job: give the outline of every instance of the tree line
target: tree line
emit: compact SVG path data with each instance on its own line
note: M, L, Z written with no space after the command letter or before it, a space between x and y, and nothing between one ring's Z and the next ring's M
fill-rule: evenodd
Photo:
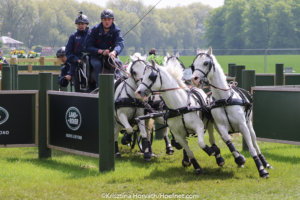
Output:
M84 14L88 16L90 23L89 27L92 27L100 22L100 13L104 8L94 4L85 2L80 3L75 0L25 0L0 0L0 35L6 35L10 32L12 38L22 41L26 47L30 48L37 45L56 47L65 45L70 34L76 31L76 27L74 23L79 11L83 11ZM128 54L136 51L145 52L154 47L158 49L195 49L199 47L203 47L207 44L204 37L205 29L204 22L207 19L212 8L199 3L195 3L188 6L176 7L160 9L155 9L146 16L143 21L125 36L125 48L123 54ZM141 1L125 0L113 0L106 6L115 12L115 22L120 28L124 34L138 22L139 20L151 7L144 5ZM183 53L189 53L188 50L182 50Z
M207 41L207 45L222 49L256 49L279 48L300 48L300 0L225 0L224 5L211 11L210 16L205 22L206 28L205 37Z

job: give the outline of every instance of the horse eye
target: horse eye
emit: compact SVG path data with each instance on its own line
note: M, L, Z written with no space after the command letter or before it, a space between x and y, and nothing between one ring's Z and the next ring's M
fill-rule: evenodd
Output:
M134 75L135 77L136 73L135 70L134 72L133 70L132 75Z
M208 66L209 62L207 61L205 61L204 64L204 66Z

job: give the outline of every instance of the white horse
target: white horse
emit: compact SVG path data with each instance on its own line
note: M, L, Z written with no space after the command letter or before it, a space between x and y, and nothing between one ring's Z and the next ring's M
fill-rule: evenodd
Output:
M127 73L130 74L128 78L121 82L116 88L114 97L115 103L115 127L114 131L115 141L115 153L117 157L120 157L121 155L118 148L118 139L119 133L124 127L128 134L132 134L134 132L134 128L137 129L135 118L144 115L144 111L145 109L143 103L136 98L134 93L138 85L141 81L144 70L147 64L146 61L146 56L142 56L138 53L136 53L132 56L130 56L131 61L128 66ZM145 127L145 122L146 121L142 120L138 123L138 127L142 136L142 143L144 154L144 160L150 160L151 158L150 143L147 131Z
M212 148L214 148L216 153L215 155L217 164L222 167L225 163L224 159L221 155L220 149L219 149L215 143L215 139L213 131L213 128L214 124L213 119L209 119L205 118L202 117L202 120L206 122L205 123L209 136L209 141L212 146ZM186 69L183 63L179 58L179 53L177 53L174 55L169 55L168 52L166 56L164 59L164 66L168 68L176 68L176 74L180 74L180 77L177 78L180 78L183 74L185 69ZM203 90L195 88L193 88L193 89L198 91L199 95L200 93L203 100L203 104L204 102L206 107L207 105L206 103L207 97Z
M241 91L235 87L227 84L225 75L220 65L212 53L211 47L206 53L198 51L192 65L193 75L192 80L194 84L198 86L207 80L209 85L211 86L212 95L215 100L212 105L211 112L215 121L218 130L221 134L224 141L225 141L235 158L237 163L245 162L245 160L239 152L235 148L229 138L228 132L235 132L240 131L243 135L249 149L249 151L255 162L258 170L261 177L268 177L268 173L264 168L271 168L271 167L261 152L256 141L256 135L252 123L252 114L251 103Z
M151 66L147 66L144 73L142 85L141 83L136 91L136 96L144 101L152 90L159 91L169 110L169 117L167 122L174 135L176 140L184 149L184 153L188 156L189 160L182 159L183 166L187 166L192 163L197 174L204 173L194 156L188 145L186 138L190 133L196 133L198 137L198 145L209 155L215 155L216 152L214 148L207 146L204 141L204 124L199 115L199 110L201 110L196 99L195 99L182 81L182 70L178 70L178 68L168 65L165 67L157 66L153 61Z

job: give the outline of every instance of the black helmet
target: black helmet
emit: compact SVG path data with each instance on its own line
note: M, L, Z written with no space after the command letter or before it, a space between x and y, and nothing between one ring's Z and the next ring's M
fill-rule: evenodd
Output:
M106 9L102 11L101 14L101 19L108 18L114 18L114 14L112 10L110 9Z
M75 21L75 24L82 23L89 24L89 21L87 16L82 14L84 13L81 11L80 11L78 16Z
M57 50L56 55L57 58L63 56L67 55L66 54L66 51L64 46L62 47L61 47Z

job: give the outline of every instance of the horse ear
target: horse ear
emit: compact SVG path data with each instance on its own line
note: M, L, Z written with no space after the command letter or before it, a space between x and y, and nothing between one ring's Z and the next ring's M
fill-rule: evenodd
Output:
M175 56L177 57L175 58L179 58L180 56L178 51Z
M200 54L201 53L201 49L199 48L197 48L197 54Z
M212 55L212 47L209 47L207 54L210 55Z
M154 60L152 59L151 58L151 63L153 68L156 68L156 64Z
M170 57L170 55L167 51L166 56L166 57Z

